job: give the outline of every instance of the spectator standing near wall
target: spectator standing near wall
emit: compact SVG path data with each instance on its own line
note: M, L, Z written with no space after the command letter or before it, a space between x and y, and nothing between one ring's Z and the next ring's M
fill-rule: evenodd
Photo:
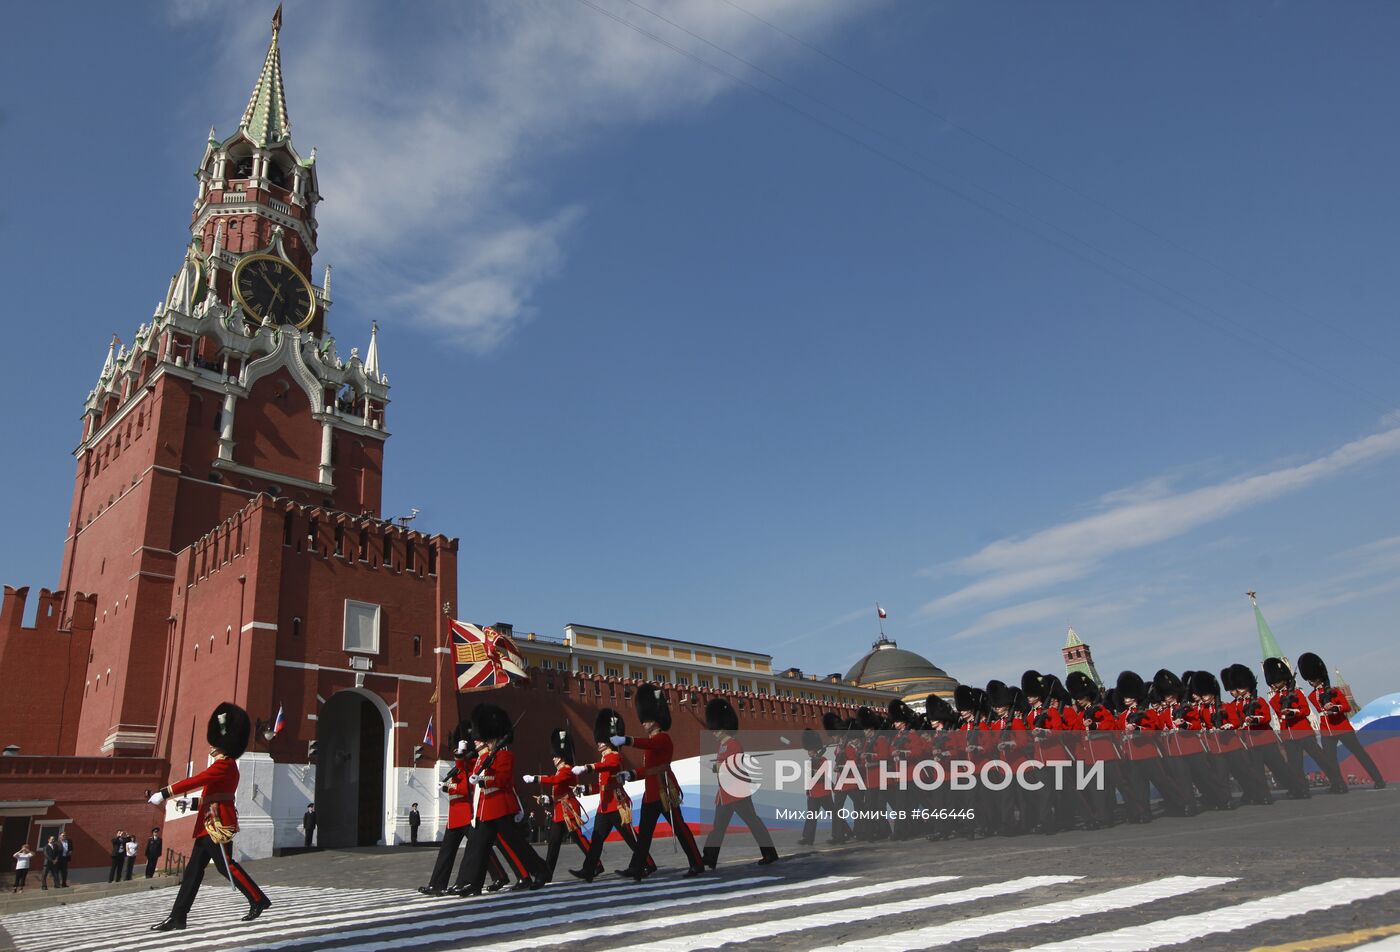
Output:
M12 893L22 891L25 887L25 883L33 854L26 843L20 850L13 854L15 862L15 873Z

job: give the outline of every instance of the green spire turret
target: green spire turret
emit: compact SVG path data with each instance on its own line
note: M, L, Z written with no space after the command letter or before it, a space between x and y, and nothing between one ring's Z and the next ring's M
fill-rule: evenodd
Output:
M290 135L290 122L287 114L280 61L278 38L282 22L282 8L280 3L272 20L272 36L261 72L251 94L239 126L255 144L263 146L286 140Z
M1258 606L1255 591L1247 593L1253 607L1260 646L1262 654L1261 659L1273 657L1288 661Z

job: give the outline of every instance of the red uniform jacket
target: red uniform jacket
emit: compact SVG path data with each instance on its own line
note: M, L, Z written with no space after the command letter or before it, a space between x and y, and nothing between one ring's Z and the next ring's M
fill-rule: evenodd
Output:
M473 789L468 780L475 767L476 758L474 753L469 759L457 758L455 762L457 773L447 788L449 802L448 829L459 829L470 825L472 820L472 803Z
M1083 718L1078 710L1071 706L1052 709L1056 717L1049 722L1050 729L1065 735L1057 740L1059 751L1051 753L1047 750L1049 761L1060 761L1071 759L1071 755L1078 749L1085 728Z
M1205 748L1205 738L1202 732L1203 727L1199 709L1194 705L1187 705L1182 711L1179 705L1173 707L1167 716L1171 719L1173 733L1169 735L1168 750L1174 754L1183 755L1190 755L1203 752ZM1183 716L1177 718L1177 713Z
M482 772L480 801L477 816L484 822L515 815L521 810L514 786L514 771L513 754L507 747L495 750L491 764Z
M862 758L864 769L864 777L866 790L873 790L882 788L881 773L881 765L891 763L893 749L885 732L878 732L872 742L867 738L866 750Z
M1274 693L1270 700L1270 706L1279 719L1280 731L1285 738L1309 736L1313 733L1308 717L1309 708L1308 699L1300 689L1294 689ZM1284 713L1290 709L1293 713Z
M1244 733L1241 737L1247 747L1257 747L1269 743L1276 743L1277 739L1272 727L1272 709L1264 699L1256 697L1246 700L1235 700L1233 704L1239 715Z
M667 732L661 731L650 737L632 737L631 745L643 752L644 803L656 802L660 800L663 781L669 781L673 789L679 789L670 768L673 757L673 743Z
M194 838L207 834L206 819L212 813L224 827L237 830L237 813L233 799L239 783L239 771L235 760L221 755L204 770L184 780L171 784L168 789L172 797L197 789L204 788L200 798L199 812L194 829Z
M811 777L807 791L807 796L812 799L818 799L827 797L831 795L832 766L823 753L818 753L810 757L810 771Z
M1230 752L1242 749L1243 742L1239 732L1242 727L1242 719L1238 709L1232 702L1218 702L1214 704L1203 702L1197 708L1204 729L1210 730L1209 749L1219 752Z
M570 805L577 816L581 816L582 812L573 791L575 780L571 766L566 765L552 775L539 777L539 782L547 788L553 805L552 820L559 823L565 820L564 810L566 805Z
M1087 741L1081 750L1087 762L1118 760L1118 751L1113 740L1122 732L1119 721L1109 709L1102 704L1094 703L1083 715Z
M630 803L630 799L622 788L622 783L616 779L616 774L624 768L621 753L610 749L597 763L591 765L591 769L596 772L600 800L597 809L598 814L613 812L618 809L619 801Z
M1354 731L1347 715L1351 708L1343 692L1334 688L1327 688L1322 692L1325 696L1325 700L1319 696L1319 691L1315 690L1310 693L1309 698L1314 706L1319 712L1319 728L1324 733L1342 733ZM1336 705L1336 712L1328 713L1323 711L1324 705L1329 702Z
M839 749L836 758L836 779L833 790L840 791L860 790L860 783L857 779L861 746L854 740L848 740L846 744ZM848 764L855 765L848 768Z
M735 738L726 735L721 741L716 756L716 764L726 764L720 770L727 770L731 777L739 778L746 775L740 758L744 752L743 745ZM749 798L727 791L724 784L717 784L716 804L733 803Z

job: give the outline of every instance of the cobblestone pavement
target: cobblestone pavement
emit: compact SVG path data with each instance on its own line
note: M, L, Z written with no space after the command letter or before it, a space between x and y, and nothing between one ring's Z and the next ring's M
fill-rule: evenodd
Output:
M0 939L25 952L200 952L231 949L294 949L298 952L568 949L683 950L714 948L889 950L932 948L1110 950L1149 949L1386 949L1400 946L1400 791L1360 789L1345 797L1328 797L1085 833L929 843L922 840L825 848L797 847L793 834L778 834L783 861L765 868L752 865L758 854L745 832L731 832L717 871L693 880L680 877L684 865L670 840L657 843L658 873L640 885L606 874L591 885L576 882L565 870L580 859L576 851L561 854L558 881L540 890L463 899L423 897L416 893L433 861L433 849L383 849L324 852L246 864L276 904L258 922L240 923L244 902L211 869L184 933L153 934L146 927L163 918L174 895L168 888L128 890L84 900L76 894L24 911L5 911ZM626 863L623 849L610 843L605 859L612 870Z

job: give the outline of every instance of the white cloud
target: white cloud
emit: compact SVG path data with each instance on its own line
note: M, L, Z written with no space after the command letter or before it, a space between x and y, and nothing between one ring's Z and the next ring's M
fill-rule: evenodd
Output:
M547 167L605 132L699 109L737 84L580 3L520 0L465 4L446 2L385 6L360 1L318 5L288 4L282 38L284 76L295 141L303 154L316 144L320 158L322 260L335 263L342 302L352 290L358 312L387 307L478 353L497 347L530 312L531 295L563 265L568 228L580 217L582 195L555 202L541 196L548 183ZM647 0L645 5L737 55L770 68L796 52L792 44L732 5L700 0ZM172 19L223 18L228 29L219 33L228 60L209 74L222 78L220 115L242 107L266 42L267 21L248 17L242 7L213 8L203 0L172 2ZM865 11L870 3L845 0L747 0L744 6L802 36L813 37ZM613 0L593 0L617 16L734 72L742 68L633 5Z
M1052 596L999 609L986 613L971 625L951 636L951 641L966 640L1014 626L1043 621L1051 618L1066 619L1081 604L1078 599L1059 596Z
M922 615L941 614L1091 574L1107 557L1173 538L1247 508L1306 488L1316 483L1400 451L1400 427L1355 440L1320 458L1251 476L1241 477L1189 491L1166 495L1128 493L1124 501L1101 512L1045 529L1025 537L1001 539L952 564L953 569L976 580L923 606Z

